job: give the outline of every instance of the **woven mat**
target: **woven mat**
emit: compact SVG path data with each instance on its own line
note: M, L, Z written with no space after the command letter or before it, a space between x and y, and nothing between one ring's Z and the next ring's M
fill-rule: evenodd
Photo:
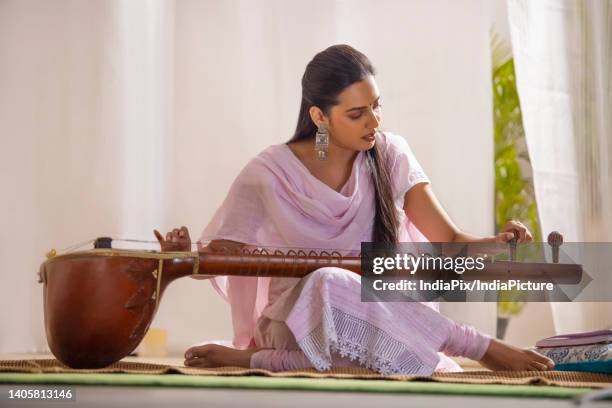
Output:
M539 385L569 387L574 388L607 388L612 387L612 375L606 374L564 371L549 371L545 372L523 371L494 372L488 371L473 371L458 373L436 373L430 376L404 375L380 375L368 369L362 368L335 368L327 372L318 372L313 369L305 369L282 372L273 372L261 369L248 369L237 367L222 367L210 369L121 361L105 368L99 369L73 369L65 366L55 359L35 359L31 360L0 360L0 372L27 373L65 373L88 374L99 373L148 374L178 374L202 376L260 376L290 378L320 378L353 379L389 380L398 381L425 381L446 383L471 384Z

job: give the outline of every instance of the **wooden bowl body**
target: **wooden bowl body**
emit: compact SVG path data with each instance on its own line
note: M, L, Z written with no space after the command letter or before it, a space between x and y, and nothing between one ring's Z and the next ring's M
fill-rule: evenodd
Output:
M65 255L50 259L41 266L40 276L44 286L44 312L46 333L49 346L53 354L63 363L72 368L98 368L107 366L130 354L139 344L153 319L163 286L156 284L160 260L126 256L105 256L105 251L98 251L94 255L92 250L89 254Z

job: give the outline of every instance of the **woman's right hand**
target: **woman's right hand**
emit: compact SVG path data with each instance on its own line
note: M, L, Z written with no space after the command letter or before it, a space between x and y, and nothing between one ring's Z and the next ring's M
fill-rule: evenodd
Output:
M161 233L156 229L153 231L156 237L160 244L162 251L191 251L191 239L189 235L189 232L186 226L183 226L179 229L176 228L166 234L165 239Z

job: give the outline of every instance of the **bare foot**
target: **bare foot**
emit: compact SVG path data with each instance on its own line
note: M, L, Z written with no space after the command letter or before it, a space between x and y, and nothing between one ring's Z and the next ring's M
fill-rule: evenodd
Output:
M479 362L481 365L494 371L544 371L552 369L555 363L550 359L534 351L526 349L521 349L492 338L490 344L484 356Z
M236 349L214 344L207 344L207 345L192 347L185 352L185 366L210 368L212 367L229 366L250 368L250 359L253 354L262 348L252 348L244 350Z

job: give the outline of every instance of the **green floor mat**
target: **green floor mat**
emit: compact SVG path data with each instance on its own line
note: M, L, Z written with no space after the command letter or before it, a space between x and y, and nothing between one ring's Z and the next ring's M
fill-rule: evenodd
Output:
M287 378L255 376L193 376L177 374L154 375L140 374L96 374L48 373L42 374L0 373L0 384L58 384L114 386L186 387L281 390L303 390L341 392L407 393L454 395L464 395L557 398L572 398L592 392L590 388L573 388L554 386L532 385L468 384L461 384L415 381L366 380L321 378Z

